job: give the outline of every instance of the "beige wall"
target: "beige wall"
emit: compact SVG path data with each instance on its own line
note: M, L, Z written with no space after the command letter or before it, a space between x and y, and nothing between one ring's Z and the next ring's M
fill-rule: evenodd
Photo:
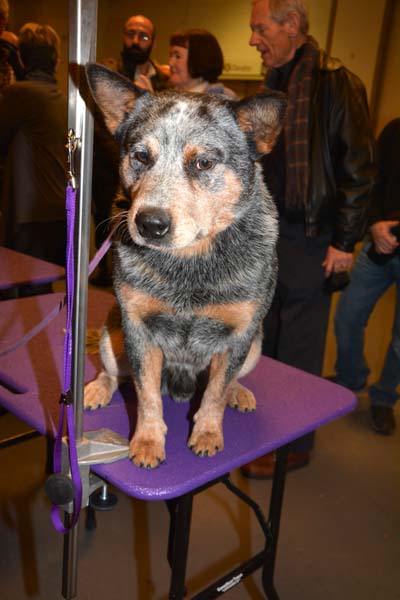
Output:
M392 119L400 117L400 0L395 0L393 12L391 16L391 29L388 33L387 48L386 56L384 61L382 81L378 98L378 104L376 118L376 132L379 133L384 126Z
M331 54L340 58L346 66L360 77L366 86L368 94L370 95L372 87L380 35L386 0L339 0L335 23Z

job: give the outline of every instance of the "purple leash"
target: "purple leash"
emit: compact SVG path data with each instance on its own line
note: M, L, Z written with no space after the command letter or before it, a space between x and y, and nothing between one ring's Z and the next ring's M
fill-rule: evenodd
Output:
M76 442L74 414L74 401L71 390L72 376L72 334L75 282L74 275L74 235L76 196L76 190L68 184L66 196L67 232L66 268L66 330L64 340L64 355L63 388L60 401L61 407L59 424L54 444L53 461L54 474L47 479L46 490L52 502L51 517L54 526L58 533L66 534L74 528L79 518L82 502L82 486ZM119 224L117 223L90 263L88 269L90 274L95 268L111 246L111 239ZM66 431L68 438L68 449L71 478L62 473L62 441L65 418L66 420ZM68 504L73 501L74 506L72 518L66 527L62 521L59 510L61 506Z
M76 191L68 184L66 194L67 234L66 265L66 330L64 340L64 355L63 388L60 401L61 407L59 424L54 446L53 465L55 475L62 472L62 438L66 416L66 431L68 438L68 446L71 474L74 491L74 510L72 519L68 527L65 527L61 519L58 505L52 504L51 515L54 527L59 533L66 534L77 524L81 508L82 498L82 484L79 467L76 444L74 416L74 405L71 391L72 357L72 328L74 288L74 231L75 217Z

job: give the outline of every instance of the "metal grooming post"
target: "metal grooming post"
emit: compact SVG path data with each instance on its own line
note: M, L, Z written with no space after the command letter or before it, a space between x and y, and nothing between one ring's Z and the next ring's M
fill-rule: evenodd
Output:
M68 130L73 132L77 139L73 166L75 170L77 195L77 203L75 233L76 238L75 251L75 281L73 331L72 391L74 400L74 416L77 444L82 436L84 365L87 309L89 243L90 231L91 180L93 149L93 120L79 92L83 76L82 66L89 61L94 61L96 54L97 24L97 0L69 0L69 39ZM78 525L64 537L64 547L62 593L65 599L75 598L77 591L77 558ZM70 518L66 512L65 517L67 523Z
M72 378L71 387L74 409L75 434L78 460L82 484L82 507L88 506L90 494L104 485L104 481L90 472L90 466L94 464L115 462L128 455L128 441L109 429L103 429L83 433L83 391L84 383L88 282L91 200L91 190L93 147L93 118L80 92L87 89L84 71L85 64L96 60L97 20L98 0L69 0L69 34L68 139L70 178L76 191L75 250L74 276L75 280L74 298L72 365ZM67 600L77 597L78 524L64 538L62 593ZM62 473L69 477L68 440L63 439ZM65 511L65 524L69 525L73 511L73 502L61 506Z

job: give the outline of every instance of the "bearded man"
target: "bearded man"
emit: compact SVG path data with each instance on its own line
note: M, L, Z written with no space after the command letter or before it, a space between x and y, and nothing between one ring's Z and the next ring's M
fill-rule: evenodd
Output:
M112 68L127 77L138 86L151 91L158 91L164 89L167 85L169 74L169 69L167 65L158 65L150 58L155 39L155 27L151 20L142 15L134 15L127 20L124 26L122 34L123 48L121 52L121 61L116 61L112 59L103 62L107 67Z

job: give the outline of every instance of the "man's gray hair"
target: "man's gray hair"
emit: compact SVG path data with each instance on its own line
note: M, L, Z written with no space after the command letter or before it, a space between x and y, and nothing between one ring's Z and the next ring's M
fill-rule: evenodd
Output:
M298 14L300 18L300 29L302 33L306 35L309 29L309 25L308 8L304 0L269 0L270 15L273 20L282 25L289 13L294 12ZM264 0L252 0L253 4Z
M5 17L6 22L8 20L9 12L9 5L8 0L0 0L0 16Z

